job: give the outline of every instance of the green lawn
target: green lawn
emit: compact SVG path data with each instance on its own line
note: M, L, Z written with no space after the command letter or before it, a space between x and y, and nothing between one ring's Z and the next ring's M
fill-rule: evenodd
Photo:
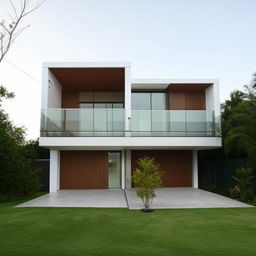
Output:
M143 213L139 211L133 211L126 209L53 208L13 208L13 205L21 202L0 203L0 255L5 256L11 255L28 256L70 255L74 256L101 255L121 256L128 255L171 255L180 256L205 255L209 256L213 255L236 256L256 255L256 208L224 209L158 210L153 213Z

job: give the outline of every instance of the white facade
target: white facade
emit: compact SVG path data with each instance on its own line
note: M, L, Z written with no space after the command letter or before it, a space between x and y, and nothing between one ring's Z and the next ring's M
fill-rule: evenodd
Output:
M131 135L131 129L132 109L131 102L132 90L166 90L170 84L188 84L210 84L205 90L205 106L206 110L213 111L216 126L220 126L219 82L215 79L131 79L131 64L127 62L105 62L59 63L43 63L42 94L42 109L61 109L62 103L62 85L50 70L53 68L65 68L69 69L82 68L124 68L124 83L125 129L124 136L119 137L103 136L98 137L90 136L83 137L67 136L40 136L39 145L51 149L50 160L50 192L57 191L60 187L59 183L60 169L60 150L118 150L122 152L121 171L121 188L127 188L131 187L131 150L193 150L192 179L192 186L198 188L198 174L197 151L201 150L221 147L221 137L217 135L215 136L181 136L177 137L159 136L137 137Z

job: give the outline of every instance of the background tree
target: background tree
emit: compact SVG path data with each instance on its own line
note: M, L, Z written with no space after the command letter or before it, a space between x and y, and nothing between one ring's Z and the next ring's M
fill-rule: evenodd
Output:
M7 113L2 108L2 99L9 99L14 97L14 93L10 93L2 86L0 86L0 200L9 200L14 197L23 195L34 192L39 190L40 186L38 173L38 169L34 167L32 163L34 159L39 157L41 152L40 152L37 141L33 142L33 141L26 142L25 137L25 131L24 127L17 127L11 122ZM6 56L16 39L28 26L20 27L20 25L25 17L40 7L44 1L24 0L19 1L20 5L16 5L10 0L10 4L13 12L9 15L9 19L2 19L0 22L0 64Z
M251 85L245 87L246 91L245 95L245 99L237 105L232 113L229 118L228 121L233 124L229 129L225 138L224 142L225 152L229 153L235 149L239 153L243 153L247 155L249 160L249 166L255 170L256 170L256 95L255 74L251 84Z
M25 135L25 129L22 127L17 127L10 121L7 113L0 107L0 200L9 200L17 196L25 195L39 190L40 186L39 178L38 173L38 169L32 166L33 157L36 155L36 152L28 154L24 147L26 146ZM12 98L13 94L10 93L6 90L2 90L0 93L0 103L3 97Z
M50 153L49 149L44 148L39 146L39 139L37 138L38 139L26 141L24 147L23 146L24 153L28 158L37 159L49 159L50 155Z
M236 90L230 93L230 99L226 100L222 105L221 103L221 111L222 129L222 135L225 139L228 132L234 125L231 121L230 118L231 115L235 112L238 105L245 101L246 97L246 93L242 91L238 90Z
M29 25L21 27L20 26L20 25L25 17L30 14L41 6L45 0L43 1L25 0L21 0L19 1L19 5L15 5L12 0L9 0L12 9L12 13L10 14L9 15L9 19L2 19L0 22L0 62L2 61L8 52L18 36L27 28L29 27Z

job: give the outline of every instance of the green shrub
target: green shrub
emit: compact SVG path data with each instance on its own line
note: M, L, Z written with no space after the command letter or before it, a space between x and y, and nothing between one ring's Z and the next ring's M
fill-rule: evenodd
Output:
M226 196L228 195L228 191L227 190L216 186L212 184L208 186L207 186L206 190L210 192L211 192L222 195Z
M255 197L255 194L253 190L249 187L252 183L252 179L254 178L254 173L252 169L250 168L242 168L244 167L237 169L234 176L233 177L236 182L236 185L232 188L229 191L230 196L235 199L237 199L244 202L249 203L253 201Z

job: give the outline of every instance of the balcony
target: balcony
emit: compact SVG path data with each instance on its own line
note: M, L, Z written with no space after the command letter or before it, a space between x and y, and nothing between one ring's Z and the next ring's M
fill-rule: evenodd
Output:
M89 108L87 109L45 109L41 111L41 137L83 137L106 136L114 136L121 137L125 136L125 110L120 108L121 109L107 108Z
M126 127L125 114L125 109L99 108L94 108L92 109L45 109L41 111L41 137L214 137L218 136L214 118L214 111L194 110L132 110L131 118L127 120L128 124ZM129 130L125 128L129 126Z

